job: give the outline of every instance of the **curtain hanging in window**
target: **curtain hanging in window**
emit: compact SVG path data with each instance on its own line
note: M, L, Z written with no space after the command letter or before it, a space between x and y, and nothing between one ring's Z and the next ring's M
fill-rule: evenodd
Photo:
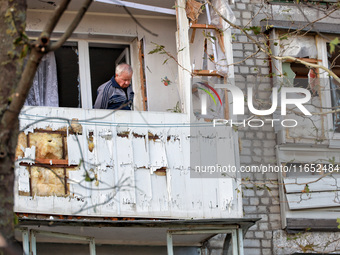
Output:
M55 57L54 52L50 52L44 56L41 61L35 75L32 86L30 90L27 98L24 105L35 106L50 106L59 107L58 90L57 73Z

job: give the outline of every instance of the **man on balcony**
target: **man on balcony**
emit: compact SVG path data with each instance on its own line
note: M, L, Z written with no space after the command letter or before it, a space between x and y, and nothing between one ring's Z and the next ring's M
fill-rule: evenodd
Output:
M116 68L115 72L115 76L113 77L107 82L103 84L98 88L96 101L94 105L94 109L106 109L127 110L131 110L132 103L133 101L134 93L132 89L131 82L133 71L130 65L126 64L119 64Z

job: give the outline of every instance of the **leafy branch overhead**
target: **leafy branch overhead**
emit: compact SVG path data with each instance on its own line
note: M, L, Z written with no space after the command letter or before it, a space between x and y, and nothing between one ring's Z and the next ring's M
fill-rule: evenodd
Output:
M166 50L164 45L160 45L156 43L152 42L151 43L156 46L155 47L153 50L149 51L148 55L149 54L154 54L158 53L159 54L163 54L167 56L168 57L164 60L163 65L170 59L173 59L176 63L179 66L184 70L188 71L190 73L192 72L182 66L178 61L171 53ZM183 48L178 51L179 53L185 49Z

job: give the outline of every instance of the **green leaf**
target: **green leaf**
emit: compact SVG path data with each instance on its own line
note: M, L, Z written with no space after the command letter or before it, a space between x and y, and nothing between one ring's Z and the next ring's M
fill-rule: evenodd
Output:
M148 54L152 54L157 53L163 51L163 49L166 47L162 45L156 45L156 48L149 52Z
M340 42L338 37L337 37L331 41L330 42L330 52L332 55L335 51L335 45L336 47L339 43Z
M164 60L166 61L163 62L163 65L170 59L168 58Z
M274 25L266 25L266 30L270 30L269 29L274 27Z
M336 222L338 223L338 229L340 229L340 218L339 219L338 217Z
M16 213L14 213L14 219L13 217L14 224L15 226L19 224L19 219Z
M255 35L257 35L261 33L261 27L259 26L252 26L254 27L250 27L249 29L254 32Z
M307 184L306 184L303 191L301 192L306 193L310 193L309 185Z
M89 175L87 171L86 170L85 177L85 181L87 182L91 182L95 179L93 177L92 179Z
M21 56L21 58L25 58L27 55L29 48L27 44L26 43L23 47L21 54L20 58Z

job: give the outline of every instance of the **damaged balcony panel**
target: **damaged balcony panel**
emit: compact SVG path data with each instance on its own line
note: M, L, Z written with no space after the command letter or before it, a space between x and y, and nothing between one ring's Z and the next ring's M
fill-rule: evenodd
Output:
M163 167L167 168L168 167L168 163L166 153L166 147L165 149L166 143L163 133L157 132L155 131L157 130L150 130L148 133L149 156L150 160L150 171L153 172Z
M147 129L138 129L138 134L136 130L132 132L133 138L132 137L133 151L133 155L134 167L138 172L138 169L143 168L149 168L149 163L150 165L148 150L149 152L149 145L147 142Z
M151 176L150 174L151 182L152 197L151 204L151 208L150 212L154 218L157 214L163 217L171 217L171 207L169 199L167 180L167 179L162 176L159 176L155 174L152 174Z
M41 179L41 184L51 181L56 186L59 178L67 180L66 193L52 187L47 197L42 185L40 190L31 187L23 165L17 168L18 181L15 206L16 212L85 216L112 217L209 218L242 217L241 197L235 195L235 190L238 186L234 178L219 176L219 178L196 178L191 176L193 169L190 168L190 152L212 159L201 159L202 163L237 164L236 154L238 149L232 129L225 126L218 129L200 129L192 132L187 122L187 116L183 114L123 111L113 112L103 110L59 109L46 108L25 108L21 123L22 127L32 120L39 120L28 130L32 134L39 130L48 130L53 134L52 139L43 139L42 146L33 139L32 143L38 148L30 153L34 156L39 154L51 157L51 169L56 160L62 160L68 164L52 179L50 173L43 175L33 168L34 178L32 186L36 186L36 180ZM55 142L63 153L56 151L50 154L39 151L48 145L50 140ZM69 133L68 123L77 118L79 132ZM21 134L19 144L27 144L27 139ZM27 148L22 151L20 146L18 153L22 156L24 151L32 148ZM44 119L51 113L56 117L52 119ZM61 120L60 116L67 117L70 121ZM73 170L74 165L79 166Z
M140 168L135 171L136 187L136 209L138 213L143 215L148 213L148 212L152 210L153 190L152 190L150 170L145 168Z

